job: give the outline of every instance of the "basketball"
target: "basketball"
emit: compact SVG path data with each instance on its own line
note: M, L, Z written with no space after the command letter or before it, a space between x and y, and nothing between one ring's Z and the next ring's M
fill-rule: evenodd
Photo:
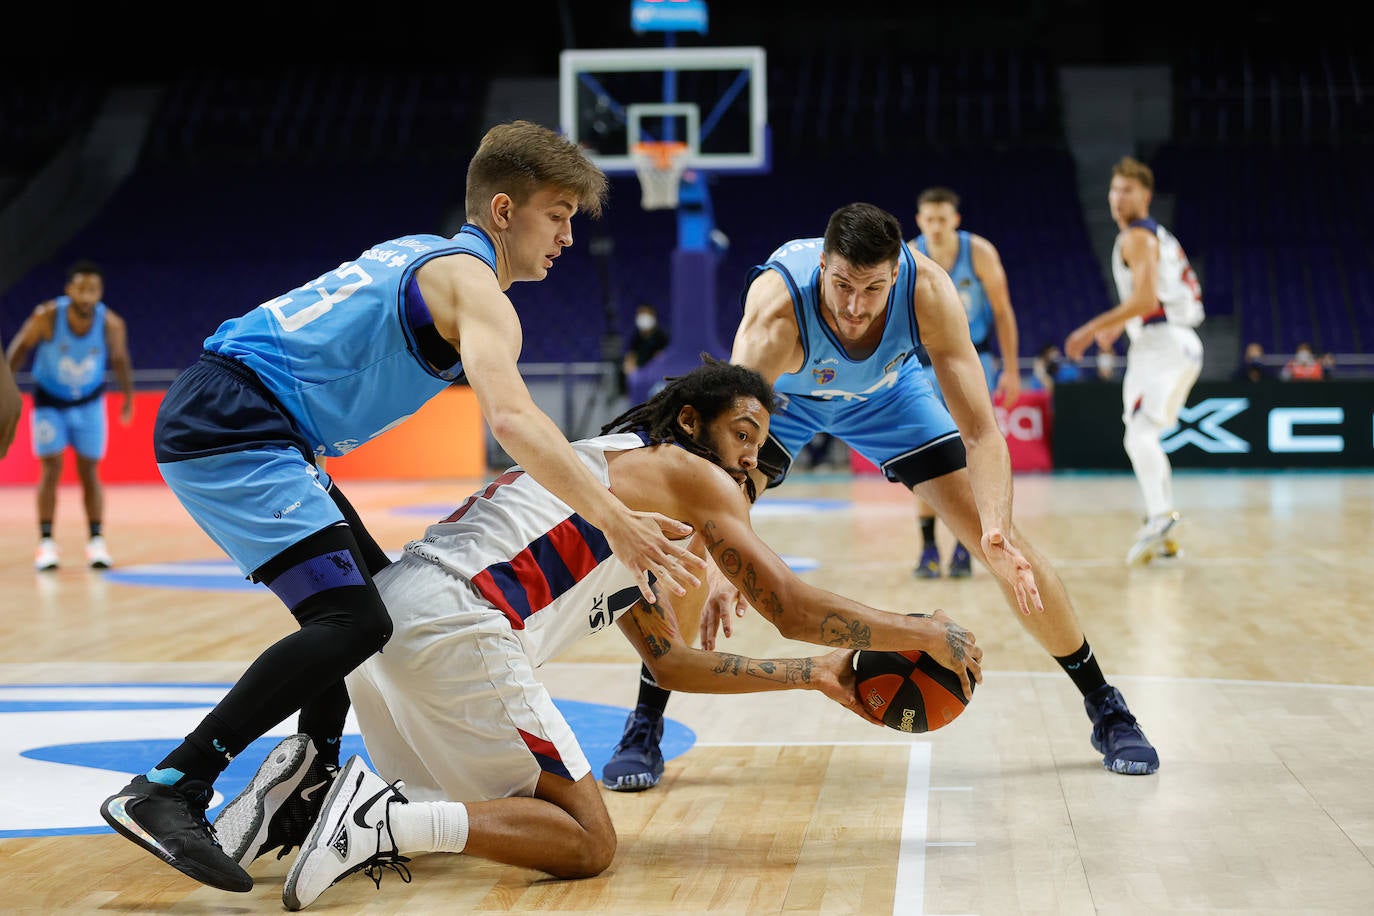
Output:
M922 733L939 729L956 719L967 706L958 676L921 651L880 651L860 650L854 656L857 696L869 711L891 729L909 733ZM970 690L975 685L970 677Z

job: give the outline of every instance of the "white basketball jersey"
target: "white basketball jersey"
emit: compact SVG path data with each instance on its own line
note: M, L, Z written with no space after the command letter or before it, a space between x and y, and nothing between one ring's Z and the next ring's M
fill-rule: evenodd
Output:
M1196 328L1205 319L1200 284L1180 243L1169 231L1152 219L1146 218L1131 223L1129 228L1143 228L1154 233L1158 241L1159 259L1156 291L1163 314L1170 324ZM1132 273L1120 253L1125 232L1121 232L1116 238L1112 253L1112 270L1120 301L1125 301L1133 292ZM1138 316L1126 321L1125 331L1132 340L1138 334L1145 320Z
M467 581L478 594L506 617L536 667L574 642L608 626L641 596L631 572L614 557L604 535L517 466L507 471L480 492L471 496L446 519L427 528L424 538L407 543L406 555L432 563ZM644 447L644 440L638 434L622 433L573 442L572 448L603 485L610 486L607 453ZM443 635L437 619L422 623L424 617L442 618L442 609L407 609L419 625L411 638L417 638L421 629L432 628L437 638Z

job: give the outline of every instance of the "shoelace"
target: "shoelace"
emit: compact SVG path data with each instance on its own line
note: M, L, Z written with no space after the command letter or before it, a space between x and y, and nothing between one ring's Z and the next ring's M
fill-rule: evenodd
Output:
M1136 718L1123 703L1118 701L1115 697L1110 697L1099 707L1102 712L1100 723L1104 734L1125 730L1133 735L1136 730Z
M212 795L212 790L205 790L197 793L195 799L185 792L177 791L177 795L181 800L185 808L195 822L197 827L203 830L214 845L218 848L222 848L213 824L209 821L207 815L208 803Z
M654 725L649 719L636 717L632 722L631 726L616 748L616 752L628 747L635 747L646 748L651 743Z
M394 870L404 883L411 883L412 876L406 864L412 860L400 854L392 835L390 850L383 852L382 847L382 833L385 829L389 835L389 810L392 804L409 801L398 791L403 784L399 780L391 784L394 791L393 796L387 799L387 816L376 826L376 836L377 852L358 868L365 876L374 882L374 886L379 889L384 870Z

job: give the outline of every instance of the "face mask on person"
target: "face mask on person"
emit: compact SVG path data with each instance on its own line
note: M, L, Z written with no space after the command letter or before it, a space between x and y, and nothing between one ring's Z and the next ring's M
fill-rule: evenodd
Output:
M653 330L657 325L657 321L654 316L642 313L636 316L635 321L636 328L642 333L647 333Z

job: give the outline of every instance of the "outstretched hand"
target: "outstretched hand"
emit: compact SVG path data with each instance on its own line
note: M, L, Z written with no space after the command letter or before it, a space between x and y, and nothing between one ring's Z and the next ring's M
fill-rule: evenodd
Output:
M631 571L646 602L652 605L657 601L649 576L653 576L657 584L677 596L685 595L688 589L700 585L698 575L706 569L706 561L691 552L686 539L694 530L691 526L658 513L625 510L616 523L602 530L614 555Z
M708 652L715 649L717 630L727 638L733 635L733 617L743 617L750 605L741 593L719 569L713 562L707 565L708 594L703 607L700 620L700 647Z
M984 533L981 540L982 549L989 568L1012 588L1019 608L1023 614L1030 615L1032 607L1043 614L1044 608L1030 562L1025 557L998 528L989 528Z

